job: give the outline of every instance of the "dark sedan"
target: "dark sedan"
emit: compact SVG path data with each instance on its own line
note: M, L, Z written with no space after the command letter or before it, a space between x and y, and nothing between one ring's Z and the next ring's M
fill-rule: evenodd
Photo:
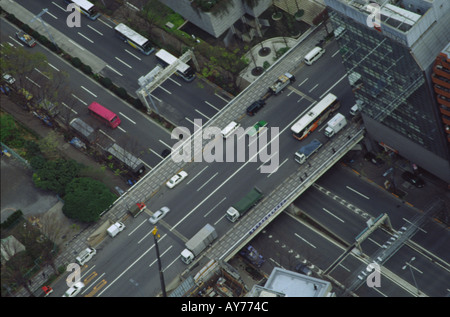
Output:
M425 184L423 180L419 177L410 172L407 171L402 174L402 178L418 188L420 188L424 187Z

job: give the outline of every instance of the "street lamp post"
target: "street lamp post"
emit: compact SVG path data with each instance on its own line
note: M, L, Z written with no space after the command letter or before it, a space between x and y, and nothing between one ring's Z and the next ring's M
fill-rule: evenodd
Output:
M409 261L405 263L405 264L402 268L402 270L405 270L407 266L408 266L412 275L413 280L416 288L417 290L417 294L420 295L420 291L417 284L414 273L411 267L411 263L415 260L415 257L412 257Z
M154 241L155 247L158 263L160 280L163 297L167 297L165 286L164 278L162 270L162 266L160 257L158 244L157 242L157 238L161 237L157 233L157 229L156 225L152 231L152 233L154 237Z

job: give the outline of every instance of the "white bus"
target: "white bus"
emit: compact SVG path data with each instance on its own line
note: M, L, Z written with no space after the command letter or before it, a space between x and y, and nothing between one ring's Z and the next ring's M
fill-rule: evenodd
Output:
M295 139L302 140L305 138L319 126L322 122L328 118L331 113L338 109L340 105L339 101L335 95L329 92L322 100L316 104L291 127L291 130Z
M78 6L81 13L85 15L90 19L92 20L96 20L100 15L95 6L90 2L86 0L64 0L67 4L71 4L72 3Z
M149 40L136 32L124 24L120 23L114 28L116 36L117 36L125 42L126 42L130 45L136 49L140 50L144 55L150 55L154 50Z
M191 68L188 64L181 62L179 62L177 67L176 69L176 73L186 81L189 82L195 79L195 72L192 67ZM160 49L155 55L160 62L162 63L164 68L174 63L179 59L174 56L165 50L164 49Z

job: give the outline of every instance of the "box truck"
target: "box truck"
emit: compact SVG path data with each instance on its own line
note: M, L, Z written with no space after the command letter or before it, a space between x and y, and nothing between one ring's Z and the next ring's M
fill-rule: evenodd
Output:
M226 214L227 219L233 222L237 221L241 217L255 205L256 205L258 201L262 199L263 195L260 189L254 187L251 191L246 194L242 199L227 209Z
M125 229L125 225L121 222L116 222L107 229L107 233L112 237L114 237L119 233Z
M196 256L197 256L209 245L218 237L217 233L214 227L207 223L201 230L194 235L191 239L186 242L185 247L186 247L181 253L181 260L186 264L190 264Z
M333 136L346 126L347 122L345 116L340 113L337 113L333 118L329 120L325 129L324 133L327 137L331 138Z

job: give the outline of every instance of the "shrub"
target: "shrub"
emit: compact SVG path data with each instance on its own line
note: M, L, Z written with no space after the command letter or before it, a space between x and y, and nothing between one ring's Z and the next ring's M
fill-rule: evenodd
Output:
M71 63L74 67L79 68L81 67L82 63L80 59L76 57L75 57L71 59Z
M103 183L90 178L82 177L84 178L77 178L73 180L67 185L66 192L64 199L63 213L69 218L78 220L84 222L93 222L98 220L101 213L109 207L113 203L116 198Z
M100 77L99 82L100 80L100 82L104 87L109 89L113 85L111 79L104 77Z
M85 74L90 75L92 74L92 70L90 66L88 65L82 64L81 67L81 69Z
M128 97L127 91L124 88L120 87L116 89L115 90L116 93L120 98L125 99Z

